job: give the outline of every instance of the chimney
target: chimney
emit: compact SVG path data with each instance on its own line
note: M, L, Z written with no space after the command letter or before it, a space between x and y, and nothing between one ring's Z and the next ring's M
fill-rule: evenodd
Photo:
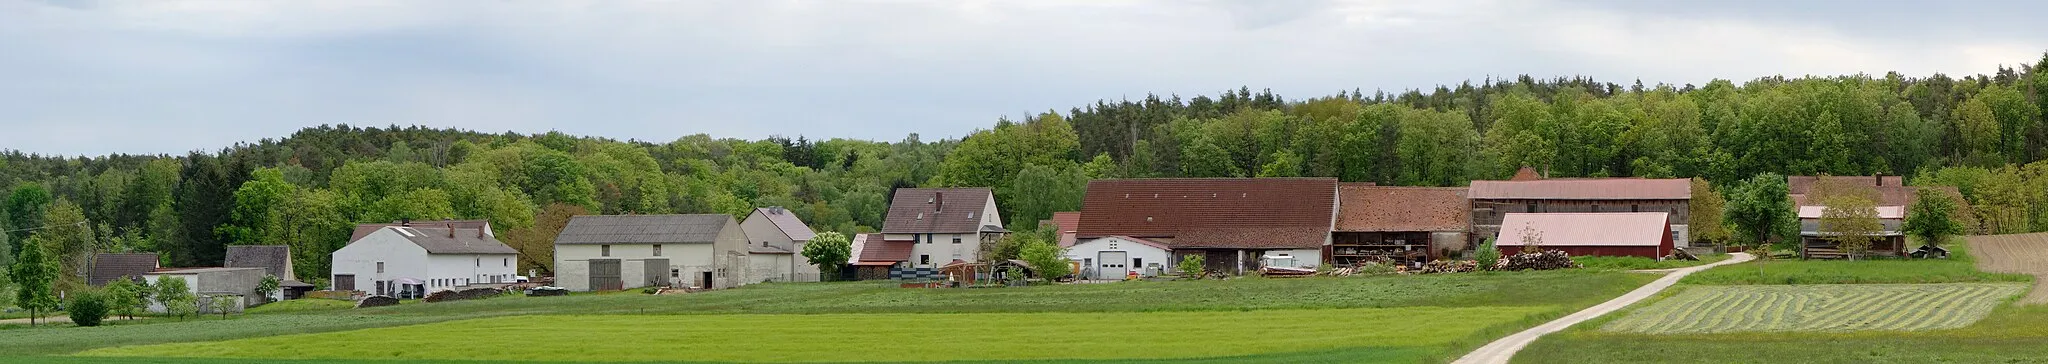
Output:
M1885 175L1881 172L1875 174L1874 179L1875 177L1875 186L1882 187L1884 186L1884 179Z
M485 229L483 228L478 228L477 231L477 237L478 239L482 239L486 238Z
M400 224L400 226L405 227L410 227L410 220L408 219L401 219Z
M448 237L452 239L456 237L455 230L456 230L451 223L450 225L446 225L448 232Z
M943 192L936 192L935 195L934 200L936 204L935 211L942 212L944 207Z

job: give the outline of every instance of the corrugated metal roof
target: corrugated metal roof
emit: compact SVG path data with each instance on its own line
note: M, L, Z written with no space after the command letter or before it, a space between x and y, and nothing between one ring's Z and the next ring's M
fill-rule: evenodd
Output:
M669 215L589 215L573 217L554 241L556 245L573 244L653 244L714 243L721 231L734 219L730 215L718 214L673 214Z
M992 193L988 187L967 188L896 188L883 225L882 232L889 234L932 233L981 233L981 214L990 200Z
M1686 179L1601 178L1597 179L1552 179L1528 181L1490 181L1476 180L1471 183L1468 194L1471 199L1573 200L1686 200L1690 198L1690 181Z
M1338 216L1333 230L1347 232L1448 232L1469 230L1471 207L1465 196L1466 188L1364 186L1344 185L1339 187Z
M1532 229L1540 239L1540 245L1567 246L1660 246L1668 231L1668 212L1642 212L1638 213L1509 213L1505 215L1499 236L1494 243L1498 246L1523 246L1525 229Z
M1886 186L1873 188L1877 193L1878 200L1874 202L1880 206L1911 206L1917 199L1917 191L1923 189L1930 189L1955 201L1958 207L1966 209L1970 206L1955 187L1949 186ZM1792 193L1790 196L1795 205L1816 205L1821 201L1811 201L1807 194L1801 193Z
M1905 219L1906 209L1904 206L1876 206L1877 217L1881 219ZM1797 213L1799 218L1804 219L1820 219L1824 214L1826 206L1799 206Z
M1229 248L1295 248L1318 247L1326 240L1335 214L1336 180L1332 178L1187 178L1183 179L1123 179L1090 181L1076 234L1082 239L1119 235L1143 238L1161 238L1176 247Z
M420 221L402 222L359 224L354 228L349 242L354 242L383 227L392 226L427 226L442 227L451 226L463 229L476 229L489 227L488 221L484 220L438 220L436 221Z

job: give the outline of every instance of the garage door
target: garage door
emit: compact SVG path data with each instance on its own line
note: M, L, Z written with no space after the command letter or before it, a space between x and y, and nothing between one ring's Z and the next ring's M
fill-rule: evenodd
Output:
M1097 279L1118 280L1126 278L1130 268L1128 267L1129 259L1129 253L1121 251L1104 251L1098 253L1097 266L1098 275Z
M618 290L623 289L623 282L621 278L621 267L620 260L614 259L594 259L589 261L590 269L589 286L592 291L609 290Z

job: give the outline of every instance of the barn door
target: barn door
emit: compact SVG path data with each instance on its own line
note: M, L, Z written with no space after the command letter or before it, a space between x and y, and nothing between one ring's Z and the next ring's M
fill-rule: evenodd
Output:
M352 291L356 290L356 284L355 275L351 274L338 274L333 276L332 280L333 284L332 289L336 291Z
M646 259L644 262L644 275L645 281L649 286L662 287L670 286L670 273L669 264L667 259Z
M623 282L621 276L621 267L620 260L614 259L595 259L589 261L590 267L590 289L594 291L605 290L623 290Z

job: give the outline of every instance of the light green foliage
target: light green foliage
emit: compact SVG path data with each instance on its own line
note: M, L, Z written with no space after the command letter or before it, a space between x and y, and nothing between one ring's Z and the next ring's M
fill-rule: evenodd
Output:
M1582 265L1582 268L1592 270L1639 270L1679 268L1696 266L1720 261L1730 258L1727 254L1702 255L1700 260L1691 260L1667 259L1661 260L1645 257L1611 256L1572 256L1572 260Z
M1773 174L1761 174L1743 181L1731 189L1724 217L1733 233L1733 238L1748 244L1766 243L1795 236L1797 228L1796 213L1789 197L1785 177Z
M1915 331L1960 328L1976 322L2011 297L2025 291L2025 284L1939 284L1756 286L1705 286L1691 287L1673 297L1662 300L1603 326L1605 331L1667 334L1692 333L1797 331Z
M14 283L15 295L13 304L31 312L31 325L34 325L34 317L56 308L58 303L54 289L57 280L59 265L56 257L51 254L40 236L33 236L23 243L21 254L10 268L8 276Z
M290 247L295 275L299 277L322 277L328 275L332 252L346 245L354 227L345 210L343 197L329 189L304 190L292 195L271 211L273 227L265 229L266 233L262 240L269 244L283 244Z
M188 283L183 278L175 276L160 276L153 285L156 290L155 297L158 303L165 307L169 313L182 319L197 313L199 309L197 300Z
M1957 207L1955 202L1948 196L1931 189L1922 189L1917 191L1916 199L1913 205L1908 209L1907 216L1902 229L1917 240L1929 246L1940 246L1956 235L1963 233L1961 224L1956 221Z
M1476 249L1473 253L1474 258L1481 269L1488 269L1497 263L1502 256L1495 243L1495 238L1486 238Z
M1205 271L1205 256L1200 254L1189 254L1183 256L1181 260L1176 266L1176 270L1179 272L1182 279L1200 279Z
M1012 238L1015 239L1030 239L1021 245L1020 259L1030 263L1036 270L1040 277L1050 279L1072 275L1068 260L1065 255L1065 249L1058 246L1052 241L1047 241L1041 238L1026 235Z
M1019 124L1000 122L994 129L976 132L963 140L940 164L934 183L941 186L1002 186L1027 165L1057 165L1079 161L1077 137L1072 126L1058 113L1046 112Z
M208 309L221 315L222 319L227 319L232 311L243 298L238 295L211 295L207 297Z
M1689 213L1688 237L1693 246L1705 246L1727 242L1731 239L1731 234L1724 222L1726 200L1717 188L1703 179L1692 179L1691 198L1688 205Z
M1878 218L1875 203L1866 197L1845 195L1826 197L1823 213L1819 222L1819 231L1830 235L1829 238L1852 260L1868 251L1875 241L1881 238L1879 234L1883 231L1884 227Z
M297 193L297 187L285 180L281 171L276 168L261 168L252 172L252 180L243 183L234 193L234 206L229 224L217 229L233 244L251 245L264 243L263 238L271 234L269 229L282 223L278 218L276 211Z
M134 280L125 278L112 280L103 288L106 295L106 304L112 312L132 319L134 315L146 308L147 300L143 292L150 288L137 284Z
M265 275L259 282L255 290L262 298L262 301L268 302L271 296L279 291L281 284L281 279L274 275Z
M1302 176L1303 161L1301 156L1288 150L1281 150L1271 154L1267 163L1260 167L1256 177L1298 177Z
M1197 137L1184 142L1184 146L1180 153L1180 172L1183 177L1244 177L1243 173L1231 159L1228 151L1219 146L1213 141L1204 137Z
M1006 218L1011 230L1035 230L1040 221L1051 217L1054 212L1079 211L1088 180L1080 167L1071 163L1064 163L1058 166L1026 165L1023 170L1017 172L1006 193L998 193L999 197L1007 195L1008 204L998 203L999 207L1009 214Z
M1421 110L1411 110L1402 117L1395 155L1399 158L1402 166L1397 183L1401 185L1450 186L1461 185L1469 181L1479 137L1470 119L1464 113Z
M39 239L47 254L57 261L55 287L59 292L85 286L85 277L94 252L101 249L95 236L80 206L64 198L58 198L47 210L42 220L46 227L35 231L32 238Z
M102 320L107 317L111 308L109 293L100 289L87 288L70 291L68 296L69 302L66 306L68 317L72 322L78 326L86 327L99 326Z
M837 273L845 266L851 257L852 252L849 238L841 233L832 231L820 232L803 247L801 254L806 258L808 263L817 266L826 277L837 277Z

